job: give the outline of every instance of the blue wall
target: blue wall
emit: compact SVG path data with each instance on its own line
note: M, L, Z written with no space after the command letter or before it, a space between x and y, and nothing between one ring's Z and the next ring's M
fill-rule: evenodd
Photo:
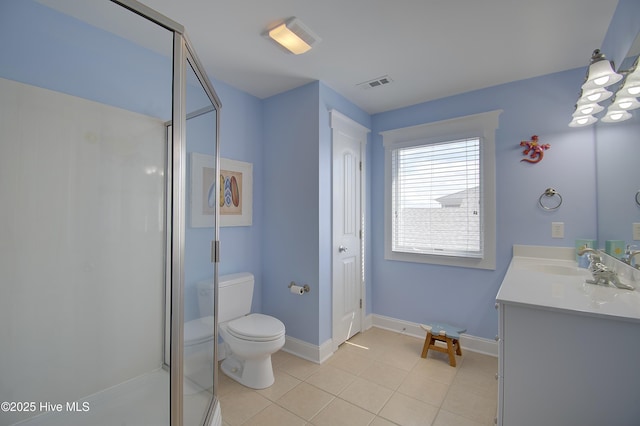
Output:
M371 187L384 188L384 150L379 132L392 129L499 109L503 110L496 135L497 265L495 271L417 264L384 260L384 191L372 191L373 312L377 314L419 323L431 320L445 321L466 327L471 335L490 338L497 333L497 314L494 309L495 297L511 257L513 244L572 246L575 238L595 238L596 223L594 190L595 182L595 167L593 130L572 130L568 125L584 71L579 69L498 86L375 115L373 119L373 150ZM520 141L529 140L532 135L539 135L541 143L552 144L542 162L534 165L520 162L523 157ZM564 197L563 207L551 213L538 207L538 199L547 187L555 187ZM551 239L551 222L565 222L565 239Z
M262 311L263 288L262 259L262 251L261 242L263 237L264 209L263 183L264 177L264 134L262 116L262 104L259 99L214 79L212 83L222 104L220 132L220 155L224 158L252 163L253 167L253 204L252 227L220 227L221 260L219 270L220 275L246 271L254 274L255 280L254 295L252 309L257 312Z

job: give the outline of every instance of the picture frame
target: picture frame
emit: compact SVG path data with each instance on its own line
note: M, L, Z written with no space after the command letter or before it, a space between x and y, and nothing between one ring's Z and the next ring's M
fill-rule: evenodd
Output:
M252 226L252 195L253 165L250 163L222 158L220 160L220 171L216 172L214 156L193 152L191 156L191 189L190 194L191 228L214 227L215 205L217 201L220 210L219 223L220 227L237 226ZM220 182L216 190L216 178Z

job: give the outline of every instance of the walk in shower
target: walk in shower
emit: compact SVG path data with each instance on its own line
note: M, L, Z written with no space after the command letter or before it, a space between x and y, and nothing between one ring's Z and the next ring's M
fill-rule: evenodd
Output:
M180 25L133 0L1 0L0 9L0 206L0 425L220 425L222 420L216 395L216 350L192 356L184 354L184 321L195 317L195 283L206 279L214 283L213 302L217 286L216 242L218 238L217 202L201 204L204 196L191 184L201 179L203 171L217 177L220 103ZM207 166L191 170L191 151L206 155ZM216 322L211 323L212 342L217 342ZM215 177L208 193L218 194ZM190 209L196 199L200 200L198 212Z

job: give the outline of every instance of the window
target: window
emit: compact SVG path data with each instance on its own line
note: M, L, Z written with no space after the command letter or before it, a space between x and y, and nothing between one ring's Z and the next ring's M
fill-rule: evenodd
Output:
M495 269L495 171L494 160L495 131L500 110L450 120L382 132L385 149L385 254L386 259L491 269Z

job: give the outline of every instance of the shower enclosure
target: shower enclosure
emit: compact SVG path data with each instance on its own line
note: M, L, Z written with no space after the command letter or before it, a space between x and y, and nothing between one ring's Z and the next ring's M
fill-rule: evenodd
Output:
M0 15L0 215L0 425L220 425L221 415L216 395L216 321L211 322L213 351L185 354L184 321L198 317L196 282L206 280L213 282L213 306L217 287L218 202L211 202L211 194L218 194L218 138L220 103L180 25L133 0L1 0ZM193 168L190 160L195 153L207 156L206 167Z

